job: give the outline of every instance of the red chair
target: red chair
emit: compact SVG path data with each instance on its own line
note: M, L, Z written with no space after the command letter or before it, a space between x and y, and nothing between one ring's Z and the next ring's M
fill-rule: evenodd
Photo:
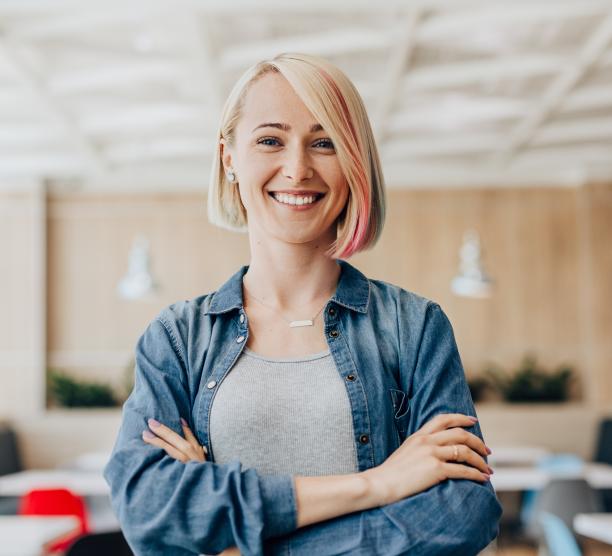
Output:
M64 551L79 537L90 532L87 511L83 498L65 489L36 489L27 493L20 498L19 515L44 516L73 516L79 519L79 525L78 529L51 544L49 548L50 552Z

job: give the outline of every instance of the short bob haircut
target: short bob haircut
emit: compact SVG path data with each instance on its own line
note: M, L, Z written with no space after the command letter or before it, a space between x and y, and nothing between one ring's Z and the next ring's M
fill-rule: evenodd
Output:
M250 67L235 84L223 108L217 138L208 193L208 216L211 223L231 230L247 231L247 214L240 198L238 187L227 180L222 163L220 142L223 137L230 146L234 142L236 125L239 120L245 97L250 85L268 72L276 72L285 77L300 98L329 136L334 145L341 169L349 185L349 197L346 205L337 220L336 240L326 254L332 258L347 258L358 252L372 247L380 237L385 219L385 199L384 180L375 141L364 104L356 88L343 72L325 59L310 55L295 53L283 53L270 60L264 60Z

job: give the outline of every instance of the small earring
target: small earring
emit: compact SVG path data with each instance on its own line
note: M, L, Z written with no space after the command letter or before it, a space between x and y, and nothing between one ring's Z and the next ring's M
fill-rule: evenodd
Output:
M236 176L233 170L228 170L226 176L227 174L227 177L230 182L234 182L236 178Z

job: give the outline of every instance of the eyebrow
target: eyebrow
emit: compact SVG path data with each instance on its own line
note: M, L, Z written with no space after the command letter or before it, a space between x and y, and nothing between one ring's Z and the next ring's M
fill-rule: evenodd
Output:
M283 123L275 123L267 122L259 125L252 130L253 133L258 129L266 127L271 127L279 129L287 132L291 130L291 126L287 124ZM323 127L317 123L310 126L310 132L312 133L323 130Z

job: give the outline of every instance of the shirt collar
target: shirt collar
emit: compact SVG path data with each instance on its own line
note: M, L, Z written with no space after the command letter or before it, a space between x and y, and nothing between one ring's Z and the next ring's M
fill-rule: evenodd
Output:
M347 262L339 259L338 263L341 267L341 272L336 291L330 300L351 310L366 314L368 308L370 291L370 284L368 279L358 270ZM204 310L204 314L221 314L236 309L241 309L243 305L242 278L250 266L245 265L227 280L217 291L212 294L208 308Z

